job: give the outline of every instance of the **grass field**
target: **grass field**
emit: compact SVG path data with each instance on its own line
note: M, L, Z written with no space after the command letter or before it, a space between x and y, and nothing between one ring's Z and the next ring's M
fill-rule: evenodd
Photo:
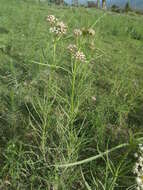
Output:
M1 0L0 3L0 190L72 190L76 189L83 190L126 190L136 189L136 185L135 176L132 171L136 161L133 154L138 151L138 144L143 142L143 68L143 16L138 16L134 14L117 14L94 9L82 8L76 8L49 6L43 3L39 4L21 0ZM54 15L68 26L67 33L58 37L49 32L50 25L46 20L47 15ZM84 53L86 61L82 61L77 58L66 49L70 44L76 44L79 51ZM84 30L86 34L76 37L74 36L73 31L76 28ZM95 30L95 36L89 36L86 32L89 27Z

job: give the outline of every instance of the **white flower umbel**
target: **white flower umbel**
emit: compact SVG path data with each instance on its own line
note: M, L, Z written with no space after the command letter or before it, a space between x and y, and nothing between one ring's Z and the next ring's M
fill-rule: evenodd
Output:
M136 176L136 181L137 185L136 190L143 190L143 145L141 144L139 144L139 149L138 153L136 153L134 154L137 159L137 163L136 161L135 165L133 169L133 172Z
M79 29L74 29L74 31L73 32L76 37L78 37L82 35L82 31Z
M48 15L46 19L48 23L49 22L51 24L55 24L56 23L58 19L53 15Z
M80 51L77 51L75 54L75 59L79 61L84 62L86 61L86 57L84 53Z
M78 49L76 45L74 44L69 44L69 46L67 48L70 53L75 54L75 51L76 53Z
M56 26L54 26L49 29L51 33L53 33L57 35L62 35L67 33L67 26L61 21L62 22L58 22L54 25Z

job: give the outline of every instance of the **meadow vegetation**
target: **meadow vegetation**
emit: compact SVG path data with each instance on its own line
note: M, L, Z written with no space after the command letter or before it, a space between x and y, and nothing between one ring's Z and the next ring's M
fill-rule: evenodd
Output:
M143 184L143 173L133 170L136 160L134 153L138 152L138 144L143 142L143 69L143 16L134 14L118 14L111 12L94 9L75 7L50 6L45 3L34 3L22 0L1 0L0 3L0 189L5 190L72 190L76 189L83 190L114 190L137 189L136 180L136 175L138 175L139 182ZM47 15L54 15L58 20L53 21L55 17Z

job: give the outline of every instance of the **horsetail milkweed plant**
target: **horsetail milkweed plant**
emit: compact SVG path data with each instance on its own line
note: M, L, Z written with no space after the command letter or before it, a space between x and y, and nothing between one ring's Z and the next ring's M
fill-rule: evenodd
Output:
M83 63L87 62L87 59L85 54L81 50L80 44L78 43L78 39L82 36L86 36L86 34L88 39L90 39L88 37L94 37L95 35L96 34L94 29L90 27L89 28L85 28L79 29L81 28L75 28L73 31L73 36L75 39L75 44L69 44L67 48L67 49L71 56L74 61L74 63L72 63L72 69L71 96L71 102L70 104L71 108L70 109L71 119L72 121L75 116L75 84L77 75L77 71L78 63ZM68 31L68 27L63 21L59 21L54 15L49 15L46 20L50 25L49 32L55 35L54 43L55 41L54 48L54 56L55 58L56 50L56 44L60 38L64 35L66 35ZM136 189L139 190L143 190L143 145L140 144L139 147L139 151L138 155L137 152L135 155L138 159L133 170L133 172L136 176L136 182L137 184ZM96 97L94 96L93 95L92 100L96 101Z

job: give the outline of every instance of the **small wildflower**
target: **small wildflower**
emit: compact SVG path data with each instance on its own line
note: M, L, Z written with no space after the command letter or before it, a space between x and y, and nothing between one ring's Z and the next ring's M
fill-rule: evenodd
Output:
M74 44L70 44L67 48L71 54L72 54L75 59L79 61L84 62L86 61L86 57L83 52L79 51L78 50L77 46Z
M53 15L48 15L46 19L50 24L55 24L57 20L57 18Z
M95 103L96 101L96 97L94 96L92 96L92 99Z
M139 187L140 186L142 185L142 180L139 176L138 178L137 176L136 181Z
M73 32L76 37L78 37L82 35L82 31L79 29L74 29L74 31Z
M88 34L92 36L96 35L95 34L95 30L94 30L91 28L88 29Z
M74 54L77 50L77 46L75 44L71 44L66 48L68 49L70 53Z
M139 163L142 164L143 164L143 157L140 156L139 159Z
M135 158L138 158L138 154L136 152L134 155Z
M59 35L66 34L67 30L67 26L62 22L57 22L57 24L49 29L51 33L56 33L54 34Z
M62 22L58 22L56 26L60 33L62 34L66 34L67 30L67 26L61 21Z
M75 54L75 59L79 61L84 62L86 61L86 58L83 52L77 51Z
M52 33L56 33L56 27L50 27L49 31Z

